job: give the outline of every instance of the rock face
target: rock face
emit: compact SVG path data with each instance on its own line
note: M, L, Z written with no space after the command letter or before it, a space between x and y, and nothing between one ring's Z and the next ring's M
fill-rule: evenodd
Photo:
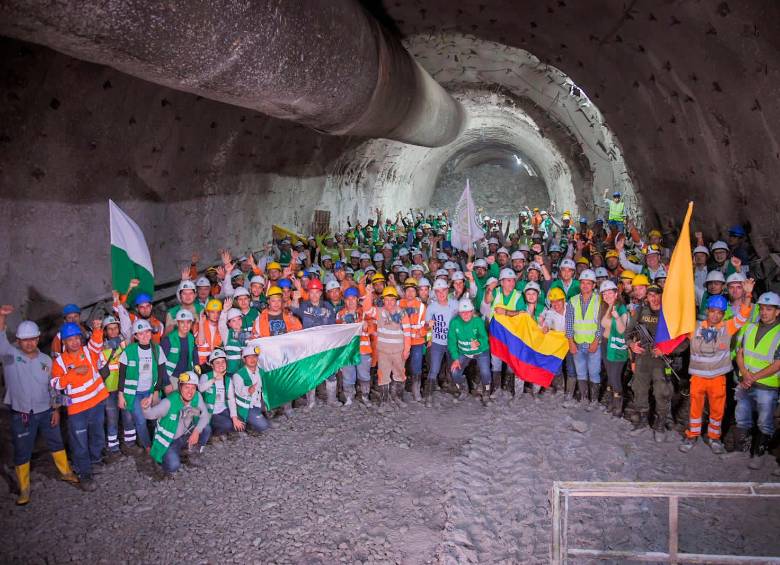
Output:
M366 214L376 204L402 208L428 205L441 168L451 155L446 147L431 152L398 143L323 135L298 125L141 81L119 72L13 39L0 40L3 96L0 102L0 221L5 229L0 242L0 289L4 298L32 318L54 312L67 301L86 303L109 291L107 198L114 198L147 232L159 281L173 280L192 250L257 247L269 237L271 222L308 229L315 209L332 210L334 219ZM626 186L646 224L664 227L679 220L689 197L697 202L694 225L712 237L722 236L728 224L748 223L753 243L762 255L777 248L780 193L773 184L780 175L780 141L773 125L780 122L780 42L780 3L740 0L706 3L551 2L401 1L370 7L385 25L396 30L422 67L452 92L463 88L455 73L459 65L470 89L499 95L497 105L532 117L538 135L552 146L533 145L551 157L533 155L553 196L590 215L599 214L597 198L610 185ZM532 80L507 65L495 66L498 47L525 50L560 70L598 107L611 134L591 135L604 124L583 125L579 110L561 106L562 95L525 107L522 100L537 98L550 73ZM509 119L485 122L485 131L516 131ZM457 148L478 148L479 129L465 132L474 138ZM473 47L476 40L499 46L485 52ZM443 58L450 62L444 75L435 74ZM566 82L558 90L576 93Z

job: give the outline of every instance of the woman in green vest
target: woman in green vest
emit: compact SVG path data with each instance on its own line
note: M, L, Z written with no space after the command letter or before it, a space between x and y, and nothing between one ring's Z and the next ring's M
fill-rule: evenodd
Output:
M262 382L258 362L259 348L252 346L245 346L242 352L244 366L231 376L228 391L228 405L233 427L237 431L242 431L246 429L253 432L265 432L270 426L264 415L264 402L262 396Z
M181 465L180 453L186 447L190 453L201 454L211 434L209 413L205 402L198 391L198 375L190 370L177 376L177 390L154 406L145 407L142 412L146 418L157 422L153 443L150 453L151 457L162 466L163 471L168 475L175 473Z
M241 352L245 342L242 339L242 315L240 310L232 307L232 298L225 299L224 307L219 319L218 325L227 361L227 374L231 375L237 371L241 366Z
M606 337L606 356L604 361L609 385L612 391L612 396L610 404L607 409L614 417L621 418L623 405L622 376L628 357L628 351L625 336L628 318L627 308L618 300L618 289L614 282L607 280L602 282L599 289L602 300L602 312L600 316L600 322L602 329L602 335Z
M227 403L227 396L230 380L230 376L227 370L227 356L224 350L217 348L210 355L208 361L212 371L200 375L199 388L211 416L210 426L214 435L225 434L231 431L233 427Z

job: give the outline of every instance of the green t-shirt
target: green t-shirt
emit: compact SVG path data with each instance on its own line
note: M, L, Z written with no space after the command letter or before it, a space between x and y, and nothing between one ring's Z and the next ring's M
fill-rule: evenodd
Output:
M457 359L463 355L473 356L489 350L489 343L487 333L483 319L475 316L468 322L465 322L459 314L451 320L448 333L448 348L450 355L453 360ZM473 346L473 340L478 342L476 347Z
M607 343L607 360L619 362L628 360L628 351L625 339L624 333L618 333L616 321L613 317L611 321L611 325ZM618 304L615 309L620 317L628 313L626 307L622 304Z

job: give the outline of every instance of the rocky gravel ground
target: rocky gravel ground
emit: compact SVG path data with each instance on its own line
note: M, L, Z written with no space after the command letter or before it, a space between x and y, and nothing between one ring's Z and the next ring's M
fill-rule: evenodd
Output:
M57 480L48 455L33 462L31 505L15 508L11 492L0 499L3 563L119 563L123 562L194 563L549 563L551 521L549 493L553 480L706 481L780 481L773 462L754 472L740 456L717 457L701 444L686 456L677 450L678 437L670 435L668 443L655 443L650 432L632 433L630 423L580 408L565 410L554 396L534 402L529 397L513 408L502 402L486 408L475 398L458 404L442 394L440 406L429 410L417 403L383 412L357 405L344 409L319 407L311 412L297 411L296 416L257 438L243 434L209 444L207 453L169 480L158 480L148 459L126 457L98 475L99 490L86 494ZM691 551L767 554L780 553L776 540L760 532L776 532L780 519L777 503L693 502L681 504L681 550ZM570 544L592 548L663 549L666 544L666 508L657 501L593 499L571 504Z

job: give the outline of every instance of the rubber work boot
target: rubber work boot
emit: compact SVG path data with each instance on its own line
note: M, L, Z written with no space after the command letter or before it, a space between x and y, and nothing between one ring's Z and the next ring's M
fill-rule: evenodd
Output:
M714 454L719 455L725 453L725 448L722 442L718 439L710 439L709 445L710 449Z
M306 393L306 399L307 403L305 409L309 410L313 409L316 405L316 390L312 389Z
M583 403L586 403L586 411L590 412L597 407L599 400L599 396L600 384L598 383L589 382L588 386L590 393L590 399L584 398L582 399ZM580 381L581 384L585 384L584 381Z
M412 377L412 388L413 398L415 402L421 402L422 398L420 389L421 387L421 375L416 375Z
M481 384L479 389L481 402L483 406L488 406L491 402L489 391L489 385L483 385Z
M405 387L405 381L393 382L396 388L396 396L397 402L400 407L404 407L408 404L404 398L405 392L406 394Z
M343 385L343 390L345 399L344 406L350 406L353 404L353 400L355 396L355 385Z
M653 435L655 443L663 443L666 439L666 428L665 423L666 421L666 417L661 415L657 415L656 419L653 426Z
M385 411L387 408L390 401L390 383L385 385L379 385L379 405L380 411Z
M576 407L578 403L574 395L575 389L577 382L575 378L570 378L566 384L566 392L564 397L563 408L571 408ZM579 388L582 392L584 389L584 385Z
M514 382L514 388L512 396L510 398L510 404L513 405L519 404L523 398L525 393L524 391L525 387L525 381L518 379Z
M16 505L21 506L28 504L30 501L30 462L15 467L15 468L19 489L19 494L16 501Z
M359 381L359 383L361 394L361 403L367 406L371 407L370 394L370 385L371 385L370 381Z
M429 379L425 379L424 388L423 393L425 406L429 408L433 406L433 380Z
M685 437L683 441L678 448L682 453L687 453L691 451L696 444L698 440L698 435L693 437Z
M340 406L337 395L337 386L338 384L336 380L325 380L326 392L327 395L326 400L327 405L332 407L336 406Z
M71 468L68 461L66 452L65 450L61 450L52 453L52 455L55 465L60 473L62 480L69 483L76 484L79 482L78 478Z
M751 470L760 470L768 458L765 456L769 451L769 447L770 437L760 432L759 432L756 450L748 465Z
M97 488L97 484L94 479L90 476L86 477L80 477L79 485L83 491L88 492L94 492Z
M610 406L612 416L616 418L621 418L623 411L623 398L621 393L613 393L612 396L611 408Z
M496 400L503 391L501 388L501 372L494 372L492 375L492 380L490 389L490 393L491 399Z
M469 391L468 387L468 383L464 380L462 383L456 384L458 391L458 395L455 400L462 401L467 400ZM489 394L489 389L490 385L484 385L485 390L484 394Z
M601 404L608 410L610 409L611 405L612 391L612 387L608 384L603 395L600 400Z
M647 427L649 422L648 419L648 411L638 411L633 414L631 420L634 426L635 430Z
M750 449L750 435L748 430L742 428L736 427L734 435L734 452L747 453Z
M553 395L558 397L564 390L564 381L563 374L559 373L554 378L552 383Z

